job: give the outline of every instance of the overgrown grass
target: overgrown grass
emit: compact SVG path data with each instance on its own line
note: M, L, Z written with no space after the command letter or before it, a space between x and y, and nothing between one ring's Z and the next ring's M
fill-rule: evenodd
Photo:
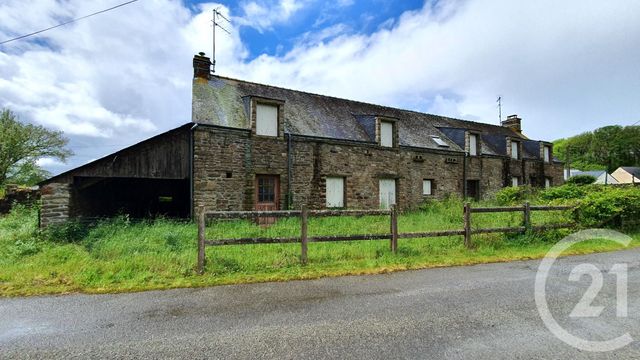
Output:
M205 274L200 276L195 273L196 247L196 226L190 223L161 220L145 222L131 222L125 217L106 221L89 228L74 225L43 232L37 232L36 210L18 206L11 214L0 218L0 295L7 296L81 292L94 293L205 286L225 284L312 278L350 274L380 273L399 270L541 258L554 243L569 232L556 231L539 234L474 236L474 250L464 248L461 236L439 238L400 240L397 255L389 252L389 241L361 241L334 243L313 243L309 245L309 265L299 265L300 248L298 244L248 245L207 248L207 265ZM462 201L451 199L427 204L422 210L400 215L399 228L401 233L462 228ZM357 218L311 218L309 224L309 235L389 233L388 217L361 217ZM263 236L297 236L300 232L298 219L284 219L266 229L247 221L222 221L207 227L207 238ZM493 227L520 226L523 213L473 214L473 227ZM615 243L595 240L574 247L566 254L581 254L619 249ZM533 224L560 222L568 220L565 212L533 212ZM634 233L632 246L640 246L640 234Z

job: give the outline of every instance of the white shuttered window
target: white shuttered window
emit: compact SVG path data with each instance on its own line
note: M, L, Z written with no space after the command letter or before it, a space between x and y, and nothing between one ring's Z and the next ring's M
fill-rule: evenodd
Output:
M257 104L256 111L256 135L273 136L278 136L278 106L275 105Z
M519 159L519 143L514 141L512 141L511 144L511 157L514 159Z
M551 159L550 153L551 151L549 146L544 146L543 148L544 158L544 162L549 163Z
M383 121L380 124L380 145L382 146L389 147L393 147L393 122Z
M423 195L432 195L432 180L426 179L424 180L423 181Z
M335 208L344 207L344 178L340 177L326 177L326 208Z
M395 179L380 179L379 184L380 208L383 209L389 209L391 205L396 205L396 183Z
M469 137L469 155L472 156L477 156L477 135L473 134L470 134Z
M519 185L519 178L517 177L512 177L512 186L514 187L518 187Z

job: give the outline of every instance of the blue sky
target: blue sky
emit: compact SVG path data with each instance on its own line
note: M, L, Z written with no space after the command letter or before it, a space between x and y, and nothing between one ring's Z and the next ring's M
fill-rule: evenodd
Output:
M211 10L217 8L233 22L224 25L232 34L217 33L216 72L220 75L356 100L494 124L498 123L497 96L503 97L503 115L518 114L523 120L524 133L534 139L552 140L611 124L630 125L640 120L638 60L640 56L640 2L624 0L548 0L526 1L500 0L365 1L353 0L259 0L225 1L140 0L132 4L22 41L0 45L0 106L12 109L22 120L65 132L75 154L67 163L45 158L39 163L54 174L85 163L191 120L192 55L200 51L211 52ZM119 4L123 0L3 0L0 4L0 39L6 39Z
M290 51L305 33L314 32L319 32L323 29L338 25L343 25L341 35L354 33L371 34L383 26L391 24L406 11L422 9L423 1L410 0L404 1L376 0L369 1L359 0L343 0L339 6L340 1L311 1L286 22L276 24L270 29L260 29L244 26L239 29L239 34L249 51L248 60L252 60L263 54L274 56L282 55ZM230 12L241 16L245 14L244 10L240 3L235 1L220 1L220 3L228 7ZM188 2L192 5L207 2L201 1ZM222 25L226 25L222 19Z

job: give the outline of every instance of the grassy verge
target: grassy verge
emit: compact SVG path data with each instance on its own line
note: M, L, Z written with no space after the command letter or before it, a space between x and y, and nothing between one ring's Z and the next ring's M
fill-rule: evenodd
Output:
M363 241L336 243L313 243L309 245L309 263L306 267L299 264L300 249L298 244L248 245L207 248L208 263L205 275L199 276L194 273L196 253L196 228L194 224L159 220L151 222L135 223L121 218L102 223L90 229L70 227L61 232L40 233L36 231L36 210L18 208L7 216L0 218L0 296L55 294L75 292L96 293L132 291L313 278L351 274L371 274L401 270L542 258L554 243L568 233L564 231L555 231L542 234L474 236L474 250L464 248L461 237L400 240L398 254L389 253L389 241ZM462 228L462 205L458 200L432 204L423 210L402 215L399 220L400 232ZM326 218L310 220L309 233L315 235L373 233L387 233L389 226L387 217L364 217L360 218ZM265 229L248 222L222 222L208 227L208 238L257 236L295 236L300 233L297 219L287 219ZM521 223L522 213L502 213L498 214L473 214L474 227L516 226ZM613 242L593 240L573 247L566 254L583 254L621 249ZM562 212L537 212L533 217L534 224L561 222L567 220ZM640 246L640 233L634 233L632 246Z

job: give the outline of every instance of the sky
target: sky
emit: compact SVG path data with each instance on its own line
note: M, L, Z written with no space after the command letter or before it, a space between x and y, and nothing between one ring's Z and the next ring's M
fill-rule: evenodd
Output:
M522 118L524 133L532 139L553 140L611 124L630 125L640 120L640 2L628 0L549 0L527 1L493 0L429 0L425 1L357 0L258 0L222 1L140 0L126 6L22 40L0 45L0 107L12 109L22 120L64 132L75 155L65 163L45 158L38 163L54 174L78 166L190 121L191 105L192 57L198 52L212 53L212 9L218 9L230 22L218 20L230 35L219 29L216 35L216 73L225 76L373 103L494 124L498 124L497 96L502 96L502 115L517 114ZM34 31L122 3L125 0L1 0L0 5L0 41Z

